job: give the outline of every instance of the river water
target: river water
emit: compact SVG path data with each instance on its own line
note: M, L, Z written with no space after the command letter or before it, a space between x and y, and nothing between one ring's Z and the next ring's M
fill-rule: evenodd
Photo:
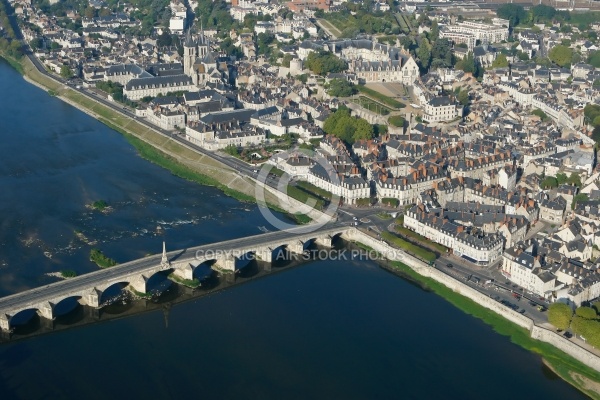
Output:
M185 397L270 399L343 398L351 399L434 398L438 399L513 398L577 399L586 397L545 369L539 357L519 348L478 320L466 315L439 297L389 273L368 261L316 261L163 310L40 336L0 346L0 398L22 398L180 398ZM4 62L0 66L0 296L55 281L43 274L69 268L83 274L97 269L88 259L92 246L120 262L159 252L163 238L172 249L260 233L268 226L254 205L242 204L210 188L189 183L138 157L132 147L119 134L25 81ZM96 200L105 200L114 210L105 214L85 208Z

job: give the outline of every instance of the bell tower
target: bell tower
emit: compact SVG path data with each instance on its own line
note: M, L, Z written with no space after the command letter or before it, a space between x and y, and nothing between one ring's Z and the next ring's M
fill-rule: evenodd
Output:
M190 30L188 28L183 46L184 50L183 58L184 58L183 62L184 74L190 76L192 75L192 69L195 61L197 57L197 48L196 44L192 39Z

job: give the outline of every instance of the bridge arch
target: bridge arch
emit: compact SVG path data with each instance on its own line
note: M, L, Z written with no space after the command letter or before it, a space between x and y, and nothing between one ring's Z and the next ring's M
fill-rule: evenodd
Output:
M145 283L145 293L161 293L167 290L171 286L172 282L167 276L174 270L172 269L158 271L149 276L148 277Z
M212 267L215 264L216 260L209 260L199 264L193 269L192 276L193 279L197 279L201 282L211 278L214 274L214 271Z
M39 316L38 312L39 312L38 308L32 308L34 307L25 309L19 311L13 315L8 319L9 329L27 326L29 325L33 325L35 321L39 321Z
M99 288L97 289L101 292L98 298L98 302L100 307L108 305L122 296L125 292L125 288L130 284L129 280L122 280L124 281L114 282L109 284L101 289Z
M80 295L72 295L74 296L69 296L62 299L56 303L53 307L53 313L55 317L62 316L68 314L74 310L81 305L80 301L83 297Z

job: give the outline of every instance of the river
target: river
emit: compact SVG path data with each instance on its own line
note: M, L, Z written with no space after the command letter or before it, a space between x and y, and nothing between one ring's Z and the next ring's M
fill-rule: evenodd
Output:
M439 297L389 273L368 261L316 261L166 309L0 345L0 394L2 398L180 398L184 397L293 399L319 398L380 399L395 398L499 399L514 398L577 399L586 397L545 369L539 357L512 344L478 320L461 312ZM138 157L123 137L81 112L29 84L5 63L0 61L0 243L0 296L55 281L43 274L69 268L83 274L97 269L88 259L92 246L121 262L160 251L163 238L172 249L260 233L267 224L255 205L243 204L211 188L191 184ZM105 214L85 208L96 200L105 200L114 210ZM79 232L94 244L88 244L74 233Z

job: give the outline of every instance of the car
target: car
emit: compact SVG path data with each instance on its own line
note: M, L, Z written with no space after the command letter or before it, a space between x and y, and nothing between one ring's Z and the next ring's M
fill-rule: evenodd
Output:
M450 263L449 263L445 266L448 268L453 268L453 265Z
M534 307L538 306L536 305L538 304L532 301L529 301L529 305L533 306Z
M566 331L565 331L563 335L567 338L571 338L573 336L570 332Z
M358 218L354 216L353 219L354 220L356 221L357 219Z
M521 309L519 312L520 314L524 314L525 313L525 309Z

